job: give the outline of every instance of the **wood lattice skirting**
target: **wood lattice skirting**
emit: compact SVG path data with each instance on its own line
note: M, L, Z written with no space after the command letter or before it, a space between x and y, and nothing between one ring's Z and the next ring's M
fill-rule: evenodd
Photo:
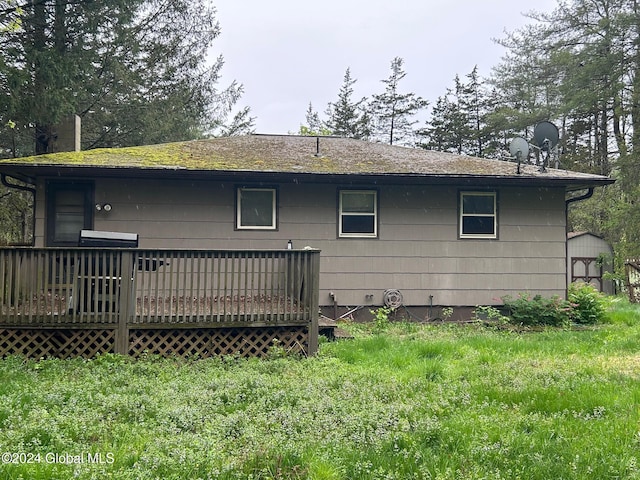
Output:
M139 329L130 331L129 355L137 357L144 353L157 354L165 356L175 355L180 357L193 356L203 357L233 355L238 355L244 357L260 357L266 355L272 346L277 345L289 353L308 354L308 329L304 326L288 326L286 327L260 327L205 329Z
M244 357L263 356L267 354L272 346L276 344L288 353L307 354L309 350L309 329L305 326L283 326L281 327L249 327L202 329L130 329L128 336L128 352L131 356L138 357L144 354L156 354L166 356L193 357L205 357L231 355L238 355ZM46 329L0 328L0 357L11 355L18 355L30 358L63 358L80 357L89 358L106 353L114 353L116 349L117 331L113 329Z
M115 352L115 330L111 329L27 329L1 328L0 333L0 357L11 355L18 355L30 358L60 358L81 357L90 358L100 354Z

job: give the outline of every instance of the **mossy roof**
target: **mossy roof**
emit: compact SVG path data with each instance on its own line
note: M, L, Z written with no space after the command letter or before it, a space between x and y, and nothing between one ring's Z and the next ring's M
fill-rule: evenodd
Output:
M516 174L516 163L420 149L403 147L344 138L283 135L248 135L145 146L97 149L78 152L65 152L13 159L0 160L0 172L24 170L33 173L39 170L72 169L76 172L84 168L98 169L104 173L114 169L127 169L140 171L224 172L238 172L329 175L351 175L443 177L482 177L551 180L557 182L596 184L612 183L607 177L553 169L543 172L535 165L522 165L521 174Z

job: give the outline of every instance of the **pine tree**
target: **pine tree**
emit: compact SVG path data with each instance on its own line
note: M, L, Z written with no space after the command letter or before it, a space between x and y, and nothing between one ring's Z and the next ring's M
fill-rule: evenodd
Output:
M542 28L538 25L528 25L519 31L510 34L498 43L507 49L501 63L493 67L492 73L487 82L492 90L488 102L487 126L493 138L511 139L516 136L530 138L535 124L540 121L558 118L559 110L561 106L558 91L559 76L550 63L547 49L541 45Z
M4 33L13 32L19 30L22 24L22 17L24 13L24 7L18 4L17 0L0 0L0 33ZM3 43L2 38L0 40L0 47Z
M97 2L58 0L23 2L21 13L14 9L15 1L0 2L0 27L2 31L0 54L0 144L4 157L48 152L53 126L68 114L78 114L82 119L83 149L156 143L196 138L214 133L225 125L230 105L238 101L242 86L234 82L226 88L218 88L222 58L211 62L208 49L220 33L214 10L205 0L108 0Z
M485 144L487 136L485 121L486 111L486 102L476 66L467 77L468 83L461 81L459 75L454 76L454 89L448 89L445 95L438 98L436 104L432 109L430 118L423 129L418 130L417 134L422 139L417 145L423 148L482 157L485 153Z
M334 135L359 139L368 139L371 134L370 119L368 112L366 110L366 97L356 102L352 102L353 86L357 80L352 79L349 68L347 68L344 76L343 83L339 91L336 103L329 103L326 113L328 119L326 122L326 128Z
M464 111L470 136L468 140L466 150L469 155L480 157L486 156L486 150L488 135L486 129L485 119L486 115L486 100L482 81L478 74L478 68L476 65L471 72L465 76L467 81L460 86L459 97L461 108Z
M403 58L397 57L391 61L391 72L388 78L381 81L386 85L384 93L374 95L370 107L375 126L375 133L378 138L390 144L398 144L411 145L415 143L413 138L414 134L413 127L418 121L414 119L415 115L425 108L429 103L414 93L400 93L399 83L406 75L403 69Z
M305 114L306 125L300 125L298 135L307 135L311 136L316 135L330 135L331 133L324 123L320 118L318 112L314 110L313 106L310 101L307 110Z
M578 228L590 228L595 234L601 234L613 244L619 259L640 254L640 238L637 227L640 217L637 199L640 195L640 64L640 3L636 0L569 0L549 14L535 14L536 28L528 27L509 35L502 43L509 51L505 59L494 71L492 82L496 89L496 95L504 106L501 115L492 114L491 120L505 126L508 119L515 129L534 124L540 120L550 120L560 127L561 165L571 169L616 176L617 183L599 192L597 199L571 205L569 223Z
M250 116L250 107L244 107L236 113L228 124L223 124L218 131L218 136L224 137L245 135L255 133L255 117Z
M417 145L425 149L440 151L459 151L459 146L455 139L455 135L453 125L453 119L456 113L457 107L451 100L452 91L448 89L445 95L438 97L435 104L432 108L430 118L426 123L424 128L417 130L417 134L419 138Z

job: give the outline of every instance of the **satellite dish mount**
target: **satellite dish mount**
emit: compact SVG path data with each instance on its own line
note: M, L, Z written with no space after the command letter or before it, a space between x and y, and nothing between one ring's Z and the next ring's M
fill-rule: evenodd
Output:
M548 165L552 153L557 154L557 146L559 142L559 130L555 125L547 121L537 123L534 129L534 138L530 144L524 137L516 137L512 139L509 145L510 158L517 160L517 174L521 174L521 164L523 160L528 162L530 154L532 150L536 152L536 165L540 165L540 171L545 172ZM539 159L541 151L544 155L541 165ZM558 160L556 156L556 168L558 168Z
M511 140L509 147L511 157L517 159L517 174L519 175L521 172L521 163L523 159L528 159L530 148L528 141L522 137L516 137Z
M537 124L534 129L534 146L541 152L545 153L546 155L543 159L541 170L542 172L546 171L546 167L548 166L548 162L552 152L557 147L559 140L559 130L552 122L544 121Z

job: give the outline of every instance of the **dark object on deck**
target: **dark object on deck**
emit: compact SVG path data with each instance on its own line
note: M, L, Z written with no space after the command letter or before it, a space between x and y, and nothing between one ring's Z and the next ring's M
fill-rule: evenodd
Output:
M129 248L138 248L138 234L133 233L105 231L87 230L81 230L79 238L79 246L84 247L106 247Z
M120 294L120 288L122 275L120 258L109 255L99 259L92 255L86 255L83 259L83 268L78 273L78 282L83 291L78 297L78 306L82 312L117 312L117 299ZM81 230L79 237L79 247L130 248L138 248L138 234L133 233L89 230Z

